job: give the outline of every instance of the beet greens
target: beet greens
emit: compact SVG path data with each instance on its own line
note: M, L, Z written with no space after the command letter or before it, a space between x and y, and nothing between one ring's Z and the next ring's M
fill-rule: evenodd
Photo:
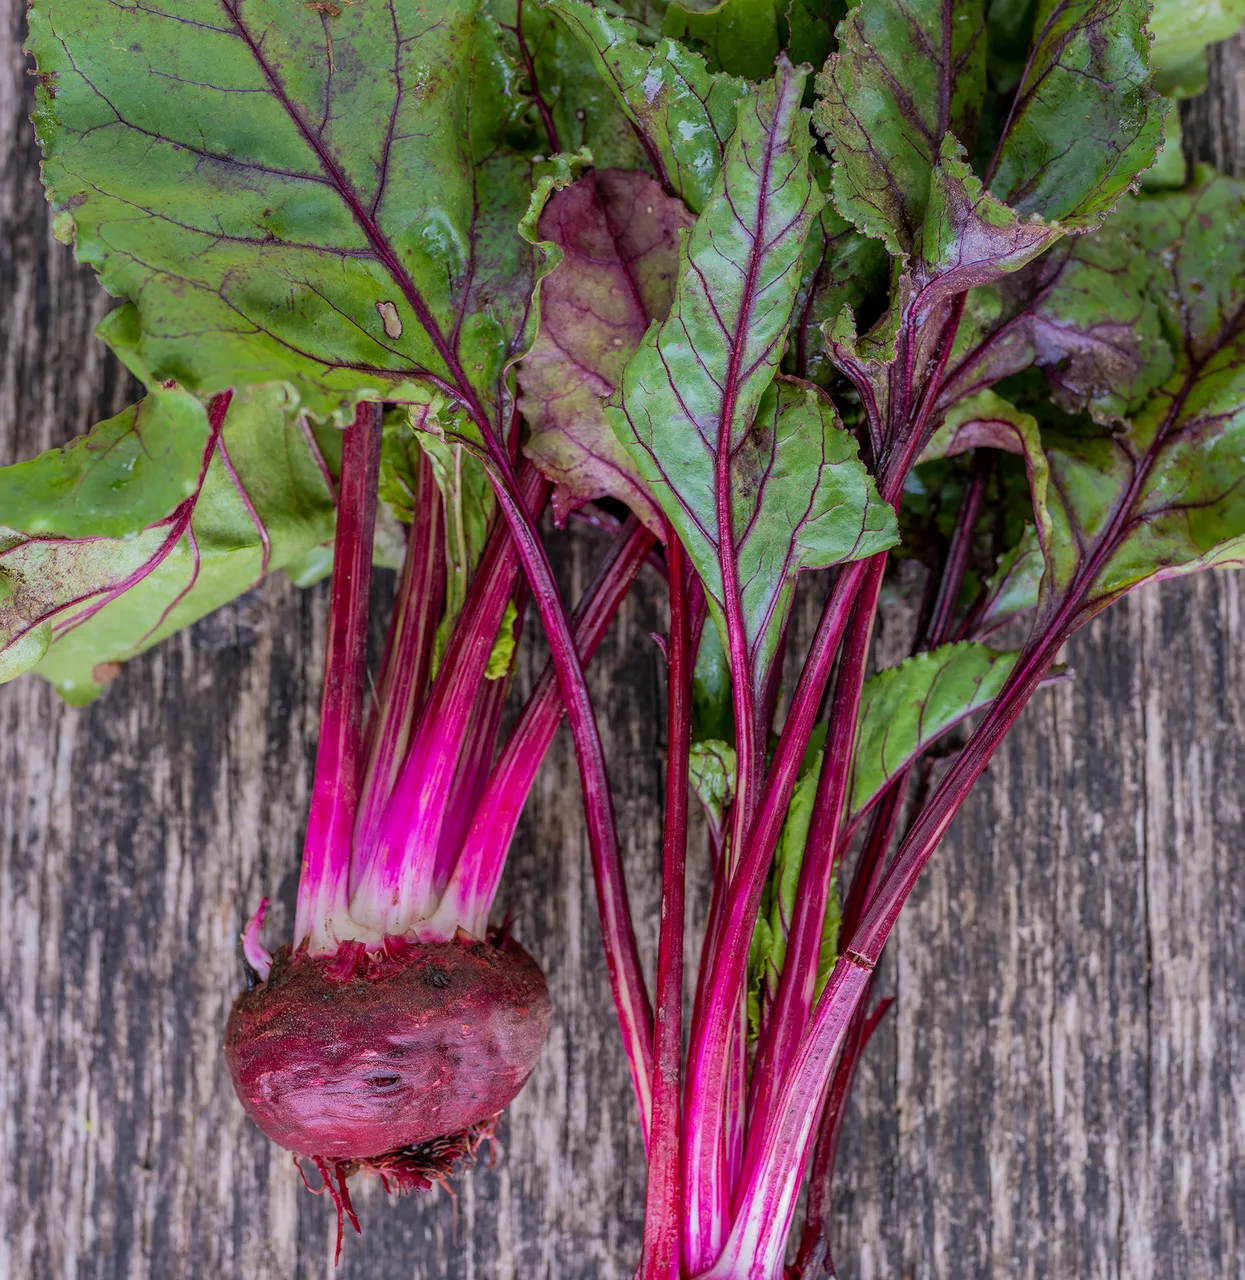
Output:
M640 1275L646 1280L764 1280L835 1274L825 1205L856 1065L889 1002L871 1003L874 972L901 909L972 785L1080 625L1144 581L1245 562L1245 187L1183 160L1174 98L1199 90L1207 45L1245 18L1126 0L780 0L542 0L457 0L277 6L266 0L179 0L162 9L37 0L30 15L44 175L57 231L121 301L98 332L148 389L141 403L65 448L0 472L0 678L35 668L73 699L93 696L126 659L281 568L307 583L333 567L320 740L292 942L271 955L260 940L263 906L243 936L253 986L232 1013L226 1046L240 1098L266 1133L317 1164L341 1214L352 1215L346 1178L362 1166L400 1190L442 1178L477 1145L534 1065L550 1014L540 971L491 916L520 812L563 713L575 745L607 963L650 1166ZM641 975L604 758L583 670L644 562L664 574L670 606L660 940L653 996ZM573 612L561 597L538 529L546 509L611 530L612 549ZM691 794L705 814L714 888L684 1052L684 898ZM871 672L871 642L889 571L901 556L921 562L928 585L907 661ZM501 733L514 654L529 603L543 624L551 663L507 734ZM366 643L372 563L398 568L398 593L373 696L367 696ZM788 626L799 590L825 600L808 652L794 653Z

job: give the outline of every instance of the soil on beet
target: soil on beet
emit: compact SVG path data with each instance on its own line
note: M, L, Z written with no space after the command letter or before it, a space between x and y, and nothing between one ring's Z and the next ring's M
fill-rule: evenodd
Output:
M510 938L487 941L461 941L424 944L388 938L383 952L369 954L358 944L346 944L331 958L282 949L266 982L236 999L226 1026L225 1048L235 1088L248 1114L271 1139L295 1153L331 1161L368 1161L483 1125L510 1103L535 1067L552 1015L543 973L525 950Z

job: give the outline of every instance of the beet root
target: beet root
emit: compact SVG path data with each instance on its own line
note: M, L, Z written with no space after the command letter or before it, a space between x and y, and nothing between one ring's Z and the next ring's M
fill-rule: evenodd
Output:
M225 1048L235 1088L244 1108L268 1137L287 1149L334 1168L350 1163L398 1172L403 1156L426 1144L458 1146L466 1151L518 1092L534 1068L550 1024L551 1006L543 974L527 952L510 938L427 943L389 937L381 951L368 953L360 943L344 943L333 957L280 950L267 982L237 998L226 1025Z

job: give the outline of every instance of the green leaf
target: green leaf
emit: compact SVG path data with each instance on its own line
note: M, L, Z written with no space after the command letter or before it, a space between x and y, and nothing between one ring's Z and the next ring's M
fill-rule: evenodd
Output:
M895 541L894 513L881 501L830 401L815 387L785 379L774 382L798 284L804 240L822 199L809 174L807 114L798 107L805 77L781 62L778 76L744 101L715 191L684 245L675 302L666 323L649 330L606 414L640 466L641 475L689 551L721 624L726 609L720 556L733 555L737 567L746 639L757 683L768 667L801 569L822 567L883 549ZM730 531L718 519L718 467L729 474Z
M889 411L891 372L901 332L908 335L909 349L904 371L909 391L922 388L929 371L937 365L945 322L956 297L1020 270L1061 236L1063 229L1032 217L1023 219L988 193L966 163L963 146L949 133L943 139L937 165L930 171L924 219L911 258L894 259L891 307L864 339L856 339L853 317L847 311L825 329L829 356L854 383L875 418L884 422Z
M62 528L72 528L72 535L31 533L0 526L0 564L9 592L0 603L0 662L15 649L28 655L48 638L52 644L34 667L74 703L97 695L113 664L123 662L251 588L270 570L294 564L332 536L335 516L334 475L340 463L338 432L325 428L319 439L291 409L285 389L275 383L235 395L218 441L207 431L205 410L196 477L189 495L142 528L118 536L116 512L94 506L99 490L85 486L82 510L73 509L55 472L56 453L44 455L37 476ZM82 441L60 452L67 476L80 473ZM120 416L99 425L102 440L113 440ZM171 474L153 477L153 493L169 492ZM133 493L135 509L156 510L162 504ZM41 493L31 489L26 498L37 508ZM147 420L149 411L140 404L135 420ZM0 474L5 483L23 464Z
M531 430L524 452L556 485L552 502L560 524L574 507L605 494L621 500L659 536L662 532L661 514L649 495L631 457L606 420L603 399L613 392L651 321L665 319L670 309L678 263L679 231L693 222L682 202L667 196L647 173L597 170L553 197L540 217L539 236L561 248L561 262L541 284L541 325L535 343L518 366L519 406Z
M643 147L630 125L611 87L602 80L589 52L559 17L529 0L521 5L523 44L531 63L529 79L533 80L553 122L557 143L555 147L544 132L543 115L537 125L542 145L569 152L586 148L601 168L641 169L647 164ZM499 21L511 60L524 71L528 71L524 54L517 41L516 0L491 0L492 8ZM640 11L654 6L635 5L631 16L646 21ZM661 20L655 12L647 20Z
M872 676L863 687L849 800L849 817L858 817L885 787L889 779L901 771L939 737L996 697L1015 665L1019 652L997 651L975 643L955 643L922 653Z
M1149 0L1039 0L1027 71L1016 90L988 182L991 193L1023 215L1035 215L1071 230L1097 226L1141 172L1151 165L1163 141L1164 101L1150 86L1145 25Z
M750 1034L758 1035L762 1016L776 996L784 964L799 882L824 755L820 749L805 760L791 798L774 857L750 951L749 1002ZM823 924L815 997L820 995L836 959L841 910L838 881L832 880Z
M1153 167L1141 174L1141 189L1146 190L1177 189L1185 187L1188 176L1188 164L1184 153L1179 109L1173 104L1168 111L1165 121L1164 142Z
M494 646L489 656L485 671L485 680L497 680L506 677L509 673L517 645L516 624L518 613L514 600L507 602Z
M278 379L292 385L312 413L337 415L365 393L405 399L425 374L469 385L487 402L523 331L539 256L516 232L533 184L532 162L506 144L519 95L495 25L474 0L415 0L399 7L286 4L257 10L186 0L173 9L96 5L89 0L45 0L30 12L30 41L40 74L38 119L47 189L58 220L71 219L77 256L95 267L109 293L132 299L138 311L136 357L155 380L175 379L199 392Z
M752 80L763 80L772 76L780 45L777 0L673 0L665 15L663 30L664 35L682 40L695 50L704 53L711 69Z
M36 458L0 470L0 508L5 526L27 534L54 534L73 539L86 535L118 537L134 534L167 515L195 492L210 429L202 403L183 390L156 388L143 401L96 425L88 435Z
M1245 561L1245 491L1240 464L1245 452L1245 237L1245 184L1200 169L1191 191L1130 200L1113 221L1146 260L1165 328L1171 335L1176 365L1120 430L1054 428L1042 432L1052 480L1047 500L1055 539L1063 552L1043 587L1052 611L1071 598L1083 618L1141 582Z
M291 560L285 567L285 572L295 586L301 589L306 589L329 577L332 571L334 555L334 544L330 541L315 546L302 555Z
M736 768L736 753L732 746L720 739L707 739L693 742L690 751L689 775L691 788L702 806L711 825L720 834L724 827L726 812L733 800Z
M1045 545L1051 533L1047 508L1048 471L1037 421L1032 415L1022 411L988 388L959 402L948 412L918 461L923 462L956 455L976 448L992 448L1020 455L1025 459L1039 535Z
M1245 0L1154 0L1148 23L1152 39L1150 54L1157 88L1164 93L1182 97L1199 93L1205 88L1208 74L1206 51L1209 45L1229 38L1237 33L1245 21Z
M590 53L603 81L611 87L626 116L647 142L646 152L663 186L681 197L692 211L699 211L707 200L721 163L723 147L735 124L735 105L747 90L746 81L710 71L701 57L668 38L650 46L641 42L642 29L584 0L545 0L545 7L560 17Z
M985 95L985 16L982 0L923 0L897 5L891 0L859 0L839 28L839 51L831 56L817 83L816 124L834 154L833 196L837 210L867 234L882 240L893 255L912 252L922 227L932 172L947 132L971 145Z
M399 449L410 451L413 441L428 455L445 510L446 580L443 613L434 642L433 670L438 669L450 634L464 604L471 581L486 545L495 510L495 497L484 466L468 446L454 439L453 428L458 416L449 406L438 416L435 404L428 413L412 409L407 433L396 433L392 445L387 434L382 456L382 485L391 457L395 469L402 469L406 491L415 493L415 457L407 451L404 464Z
M968 390L997 382L1034 364L1045 372L1047 390L1058 406L1069 413L1087 412L1102 423L1121 421L1171 372L1171 351L1162 331L1159 309L1150 291L1150 266L1114 218L1094 234L1073 237L1014 278L972 292L942 401L951 404Z
M794 64L808 63L819 68L837 45L834 33L839 23L846 15L848 7L847 0L789 0L785 7L785 17L788 29L787 53Z
M692 742L710 739L734 741L734 719L729 664L717 627L703 627L693 673L692 706Z
M889 261L881 242L860 234L827 203L814 220L806 241L801 266L801 281L788 349L787 371L826 386L835 372L822 336L822 325L836 321L846 306L855 314L886 287ZM822 173L827 167L814 156L814 167L824 191Z
M1034 524L1027 524L1018 542L1000 557L994 573L988 582L982 606L975 619L974 635L985 637L1013 619L1035 609L1039 601L1042 578L1045 570L1045 562Z

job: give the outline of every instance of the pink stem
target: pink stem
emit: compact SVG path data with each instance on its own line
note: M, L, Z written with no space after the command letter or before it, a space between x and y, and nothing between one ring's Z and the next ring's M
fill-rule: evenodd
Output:
M667 527L666 538L670 609L670 629L668 643L668 743L663 853L661 918L657 974L657 1003L654 1039L654 1075L641 1280L681 1280L680 1183L680 1110L685 879L688 813L692 659L687 597L700 583L688 574L686 554L674 531Z
M373 851L384 811L401 767L412 726L416 723L427 689L435 636L440 617L444 591L445 561L441 496L429 461L420 449L417 474L414 513L380 675L378 700L365 732L365 767L355 837L357 850Z
M401 934L433 915L436 905L434 882L440 835L475 701L518 575L517 549L500 522L491 533L431 692L416 727L381 822L375 850L360 850L351 877L350 892L357 918L386 933ZM540 511L551 487L529 463L524 465L521 500Z
M715 1280L771 1280L781 1264L800 1186L807 1167L816 1115L848 1028L895 922L932 853L980 774L1037 687L1071 629L1073 606L1069 603L1057 612L1055 626L1031 643L997 699L913 825L853 937L851 946L841 955L784 1082L760 1146L761 1155L751 1172L728 1243L716 1265L705 1274Z
M491 432L485 435L485 458L501 510L509 526L544 626L575 748L592 857L599 918L611 987L631 1074L646 1145L652 1093L652 1009L644 980L632 923L603 750L582 667L552 569L529 512L518 497L518 484L508 456Z
M484 681L477 695L442 824L434 867L433 884L434 894L441 896L458 862L471 821L488 779L493 762L510 683L508 677Z
M827 1219L829 1208L829 1193L847 1106L859 1064L874 1032L893 1003L893 997L884 999L866 1016L868 992L859 1004L845 1045L835 1069L820 1126L810 1172L805 1224L797 1257L797 1271L802 1275L816 1276L817 1271L805 1269L820 1247L823 1272L833 1278L835 1273L829 1247Z
M799 1190L806 1171L810 1146L819 1116L825 1086L847 1034L857 1004L869 984L872 971L845 957L835 966L809 1032L802 1041L783 1091L766 1127L760 1155L745 1183L739 1210L720 1256L703 1274L704 1280L775 1280L780 1276Z
M802 758L856 595L867 574L867 561L856 561L842 567L823 613L777 747L745 851L726 892L717 926L705 943L711 955L698 987L688 1055L687 1096L694 1101L685 1114L684 1183L685 1263L694 1270L711 1262L726 1210L719 1172L723 1152L729 1043L741 996L748 954L762 892Z
M474 809L461 852L435 917L441 931L460 925L475 936L483 936L518 821L538 771L564 713L551 661L542 671ZM628 522L573 616L576 647L584 663L591 661L618 608L655 543L653 535L633 519Z
M843 648L830 719L825 752L799 877L795 908L775 1004L758 1050L754 1071L750 1123L753 1134L763 1132L775 1095L807 1023L813 1002L824 923L835 867L841 852L838 836L853 756L860 702L886 557L873 557L855 605ZM756 1159L755 1148L748 1153L748 1166Z
M312 953L329 953L337 946L333 924L347 915L347 887L357 796L364 696L370 581L381 440L381 405L362 401L344 437L330 610L316 770L296 907L295 946L309 941Z

